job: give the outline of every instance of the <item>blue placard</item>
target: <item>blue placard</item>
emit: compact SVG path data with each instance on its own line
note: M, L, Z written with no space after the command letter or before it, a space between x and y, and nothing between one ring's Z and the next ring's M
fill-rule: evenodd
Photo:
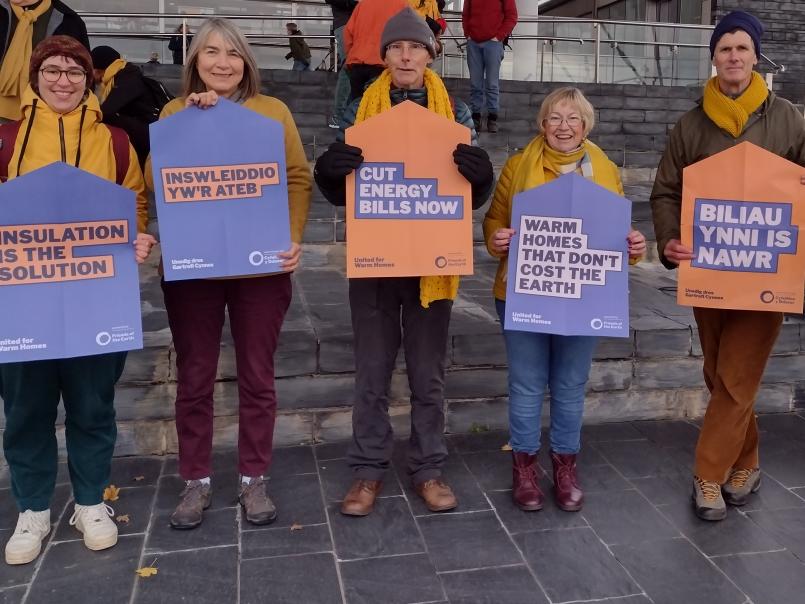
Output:
M510 247L507 281L505 329L568 335L593 335L615 337L629 337L627 234L630 229L630 202L577 174L567 174L549 183L523 192L514 197L511 224L516 231Z
M281 271L278 253L291 247L284 133L282 124L225 99L220 99L214 107L207 109L191 107L150 125L153 175L165 280L176 280L272 273Z
M143 348L138 272L132 243L136 237L135 196L132 191L63 163L54 163L0 185L0 299L3 311L0 315L0 363L65 358Z

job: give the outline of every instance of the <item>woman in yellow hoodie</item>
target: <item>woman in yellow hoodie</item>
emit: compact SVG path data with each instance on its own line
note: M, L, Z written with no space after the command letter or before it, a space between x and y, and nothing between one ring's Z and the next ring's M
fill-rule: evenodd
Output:
M276 518L276 509L267 494L263 477L270 465L277 403L274 382L274 356L282 323L291 300L291 273L298 265L301 254L300 245L310 203L311 173L295 123L287 106L276 98L259 94L260 82L255 58L240 30L228 20L213 17L204 23L194 38L184 67L184 95L166 105L160 117L166 117L193 105L203 108L214 106L221 96L283 124L292 244L290 249L279 255L284 258L282 273L224 279L197 279L161 282L175 349L178 374L176 420L179 449L179 471L186 484L179 504L171 517L171 527L190 530L201 523L203 510L209 506L211 497L210 469L213 434L213 396L224 316L228 309L237 362L239 403L239 498L248 521L254 524L268 524Z
M554 482L554 498L558 507L566 511L579 511L584 499L576 474L576 456L579 450L585 391L597 338L589 336L566 336L510 330L503 330L509 369L509 423L513 462L513 501L522 510L533 511L543 507L543 495L538 485L536 458L540 446L541 408L546 385L551 393L550 440ZM483 224L484 234L489 253L500 260L494 287L496 307L502 323L505 313L507 263L511 239L515 232L511 227L512 200L516 194L549 182L565 174L576 172L619 195L624 195L617 167L600 148L586 138L594 126L594 109L578 88L566 87L555 90L544 99L537 117L540 133L521 152L509 158L504 167ZM631 263L636 262L646 251L645 237L637 230L625 234Z
M54 425L60 398L64 401L68 464L76 505L70 523L83 533L84 543L91 550L107 549L117 543L117 527L110 517L113 510L103 503L103 491L108 482L116 437L114 387L123 369L126 353L113 353L63 359L0 364L0 394L4 401L6 422L3 444L11 475L12 491L20 512L15 531L5 546L7 564L24 564L36 558L51 527L49 507L57 476L57 444ZM128 157L116 157L111 129L102 124L98 100L91 91L94 83L91 57L84 46L68 36L53 36L42 41L31 54L29 85L22 95L22 119L8 168L9 180L59 160L133 190L137 197L138 235L135 242L137 263L143 262L156 240L144 232L147 225L147 202L141 170L134 149L127 143Z

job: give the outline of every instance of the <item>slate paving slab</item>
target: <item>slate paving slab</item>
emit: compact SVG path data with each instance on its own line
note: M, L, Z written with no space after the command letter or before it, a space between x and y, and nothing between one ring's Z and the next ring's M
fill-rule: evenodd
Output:
M614 555L655 604L743 604L748 597L724 574L717 569L711 562L685 538L660 541L648 541L635 545L613 546L612 551Z
M514 604L547 604L549 601L526 565L510 566L439 574L450 602L454 604L496 604L503 602Z
M805 593L805 575L802 571L802 563L786 550L756 554L744 554L715 558L715 564L732 579L735 584L755 602L766 604L787 604L800 601Z
M504 431L448 436L449 457L443 473L460 500L457 510L431 514L411 488L405 465L405 442L397 442L385 489L372 514L361 519L340 515L340 501L352 477L344 459L347 443L339 442L276 449L267 488L278 509L277 522L260 528L248 524L237 505L237 452L222 449L213 455L213 503L199 529L176 532L167 523L183 485L175 457L133 457L114 459L111 479L121 489L114 516L128 515L129 523L119 523L119 545L103 552L89 552L68 520L72 512L71 489L63 463L52 505L52 532L36 562L20 566L0 565L0 604L123 602L146 604L165 602L319 604L554 604L578 601L604 601L610 604L770 604L799 602L805 589L805 456L799 416L761 418L764 484L742 509L730 508L725 522L709 523L698 520L691 510L689 462L698 430L697 422L631 422L584 427L578 470L587 501L580 513L565 513L554 505L550 473L543 473L539 481L546 497L543 511L521 512L511 500L511 456L500 448L509 438ZM9 539L17 517L6 471L0 470L0 514L0 543ZM136 577L137 568L154 565L158 572L150 577ZM546 449L537 459L544 470L551 470ZM86 585L104 585L102 590L89 590Z
M563 602L591 600L638 594L641 590L590 527L564 530L553 529L535 533L518 534L515 539L529 565L552 602Z

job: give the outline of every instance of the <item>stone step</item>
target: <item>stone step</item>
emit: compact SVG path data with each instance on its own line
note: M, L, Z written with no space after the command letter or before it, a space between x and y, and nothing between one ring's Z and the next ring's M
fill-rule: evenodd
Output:
M647 263L633 268L630 276L631 334L623 339L603 338L597 349L588 387L586 418L590 422L691 417L699 417L707 400L701 374L701 352L690 309L676 305L674 273ZM303 268L294 275L294 298L282 330L277 359L277 388L280 411L275 440L279 444L341 440L349 437L354 381L353 350L342 245L305 244ZM478 428L504 428L507 421L507 378L505 351L491 291L496 263L480 246L476 250L476 274L463 278L451 321L445 391L447 415L446 431L463 432ZM168 453L177 450L172 406L176 391L174 359L154 261L141 271L146 349L131 352L117 390L116 407L120 427L117 454ZM767 369L757 406L763 411L787 411L805 406L805 391L798 381L805 370L805 335L800 318L787 318ZM216 444L235 445L237 437L237 386L234 354L230 332L225 328L215 389ZM400 354L391 384L392 415L397 433L405 435L409 420L408 391L404 357Z
M276 362L279 411L275 440L276 445L348 439L355 373L344 255L344 210L330 206L315 189L306 231L302 267L294 276L294 297L282 330ZM691 311L675 303L675 274L652 262L643 262L630 270L631 333L627 339L602 339L596 352L586 400L586 418L590 423L632 419L693 418L701 416L706 400L701 374L701 353ZM507 427L507 386L505 350L492 299L492 286L497 263L485 250L481 228L485 207L474 212L475 275L463 278L450 325L446 382L446 430L454 433ZM592 135L607 143L605 149L622 170L626 196L633 201L633 222L650 240L649 260L657 259L648 198L667 130L696 99L698 90L681 88L580 84L597 110L598 124ZM176 379L170 334L156 270L157 254L141 270L142 300L145 349L131 352L117 392L119 435L116 453L122 455L176 452L176 437L173 413ZM311 162L327 148L336 133L326 126L335 79L334 74L319 72L262 71L264 91L286 101L294 115ZM800 317L788 317L769 363L758 400L758 411L786 411L805 408L805 390L800 377L805 371L805 335ZM557 84L502 82L502 129L498 134L481 133L480 138L498 171L510 155L529 142L536 132L535 117L544 96ZM225 328L216 383L215 445L235 445L237 438L237 383L231 336ZM408 390L403 358L400 354L391 384L391 415L396 434L406 435L409 424ZM181 76L178 66L148 65L145 72L163 81L178 95ZM447 79L448 90L457 97L468 99L468 82ZM63 427L59 418L59 442L63 449Z

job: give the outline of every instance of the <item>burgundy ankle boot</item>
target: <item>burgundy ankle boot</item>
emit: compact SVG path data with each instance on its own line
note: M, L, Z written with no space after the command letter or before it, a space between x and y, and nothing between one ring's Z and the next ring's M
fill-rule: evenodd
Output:
M576 469L576 454L559 454L551 451L550 455L553 466L554 494L556 503L559 508L565 511L579 511L582 507L584 497L582 491L579 486Z
M543 506L543 495L538 485L538 471L536 461L537 456L522 452L512 451L513 465L513 484L512 495L514 503L521 509L527 511L534 511L541 510Z

